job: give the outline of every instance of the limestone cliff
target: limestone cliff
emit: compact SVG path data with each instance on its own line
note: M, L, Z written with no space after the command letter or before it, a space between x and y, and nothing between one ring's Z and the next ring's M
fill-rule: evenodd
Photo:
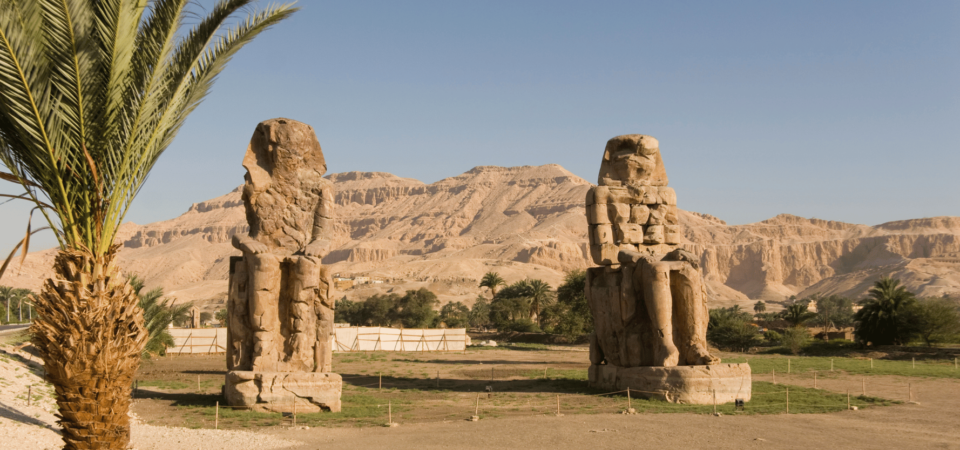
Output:
M336 247L323 259L339 273L376 276L388 281L382 284L360 286L338 294L360 299L373 293L427 287L439 293L442 299L470 302L477 297L479 279L486 271L497 271L510 282L529 277L542 279L557 287L565 271L588 267L584 197L591 184L555 164L536 167L477 167L460 175L429 184L384 173L347 172L327 176L336 186ZM871 226L782 215L757 223L731 226L711 215L681 211L680 221L684 231L685 247L700 255L712 305L749 304L750 299L780 300L791 295L803 296L815 292L860 297L881 274L900 277L909 289L922 295L960 295L960 217L940 217L897 221ZM221 299L225 294L229 256L238 253L228 242L233 234L247 231L238 189L226 195L193 205L178 218L146 225L125 224L120 233L124 246L119 258L125 270L140 273L151 286L164 286L167 292L183 300ZM0 284L37 288L53 255L48 251L32 253L20 274L9 272ZM676 186L680 205L684 205L683 186Z

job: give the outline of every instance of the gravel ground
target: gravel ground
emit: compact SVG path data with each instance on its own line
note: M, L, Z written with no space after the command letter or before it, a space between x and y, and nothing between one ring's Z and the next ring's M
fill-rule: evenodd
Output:
M41 379L43 365L26 353L7 347L0 350L0 444L4 450L42 450L62 448L62 442L55 416L56 406L53 396L53 388ZM279 449L304 444L301 442L266 434L241 431L210 430L154 426L139 423L138 417L132 416L132 431L131 448L139 450L180 449L225 450ZM28 386L32 391L33 402L27 406Z

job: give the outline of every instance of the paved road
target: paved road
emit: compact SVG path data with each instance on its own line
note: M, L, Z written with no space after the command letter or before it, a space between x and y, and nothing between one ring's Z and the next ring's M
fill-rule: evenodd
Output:
M12 334L25 329L29 327L29 324L16 324L12 325L0 325L0 335L5 335Z

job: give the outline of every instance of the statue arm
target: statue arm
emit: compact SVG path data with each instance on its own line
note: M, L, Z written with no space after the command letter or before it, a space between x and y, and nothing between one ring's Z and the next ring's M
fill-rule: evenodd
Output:
M664 255L663 260L668 261L684 261L690 263L695 269L699 269L700 260L695 255L688 251L684 250L680 248L678 248Z
M266 245L252 238L248 235L234 234L231 240L232 245L236 248L244 252L247 252L255 254L265 253L269 250Z
M312 256L321 257L328 252L332 242L333 234L333 187L331 182L323 187L320 193L320 199L314 214L314 219L311 242L306 246L304 253L308 256Z

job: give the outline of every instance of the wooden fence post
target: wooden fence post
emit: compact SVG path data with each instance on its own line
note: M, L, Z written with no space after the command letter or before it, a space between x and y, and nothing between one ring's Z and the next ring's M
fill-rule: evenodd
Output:
M215 429L218 429L219 413L219 401L216 402L215 413Z
M786 413L790 414L789 413L789 389L787 386L786 391Z
M713 398L714 414L716 417L717 413L717 406L716 391L714 388L713 393Z

